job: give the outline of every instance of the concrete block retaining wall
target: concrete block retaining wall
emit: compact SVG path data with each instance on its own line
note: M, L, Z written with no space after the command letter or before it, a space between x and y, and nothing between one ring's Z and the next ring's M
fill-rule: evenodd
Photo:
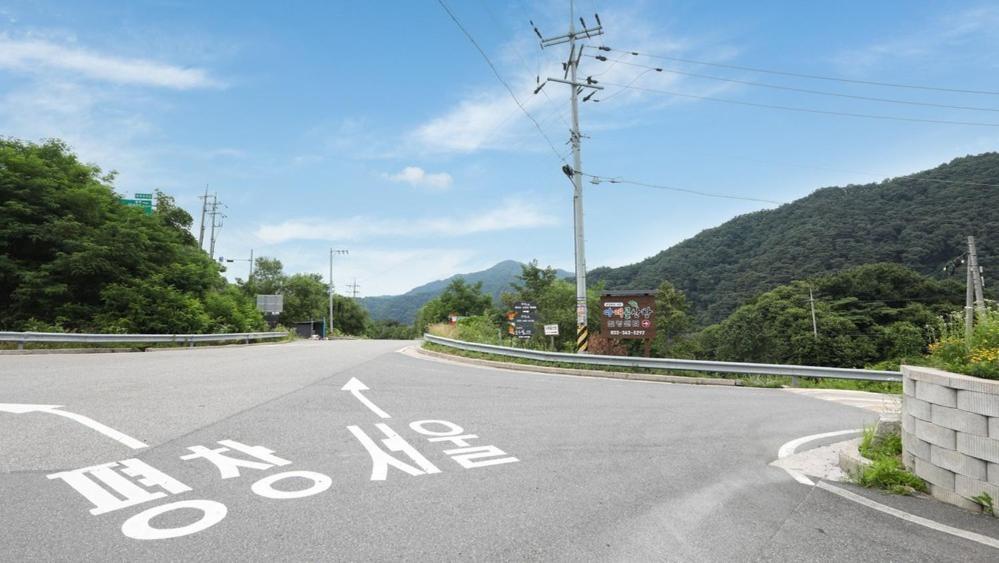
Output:
M999 504L999 381L985 380L929 368L902 366L903 384L902 427L903 461L907 468L929 483L931 495L943 501L972 509L979 507L970 498L986 492Z

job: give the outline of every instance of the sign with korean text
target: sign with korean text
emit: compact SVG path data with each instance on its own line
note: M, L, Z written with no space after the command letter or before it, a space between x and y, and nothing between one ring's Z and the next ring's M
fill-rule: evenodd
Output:
M545 324L544 327L544 334L547 336L559 336L559 324Z
M535 322L537 321L537 305L529 302L524 301L514 304L514 334L517 338L528 339L532 337L534 333Z
M600 304L601 331L606 337L621 339L638 339L649 340L655 338L655 300L653 292L623 292L619 294L606 294L601 297Z

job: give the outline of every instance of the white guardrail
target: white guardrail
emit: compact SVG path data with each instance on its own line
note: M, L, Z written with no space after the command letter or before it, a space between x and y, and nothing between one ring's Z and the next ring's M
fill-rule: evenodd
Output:
M18 350L23 350L25 343L169 343L186 344L192 347L197 342L243 341L248 344L251 340L263 340L287 337L287 332L263 332L212 334L94 334L72 333L24 332L0 332L0 342L18 342Z
M593 365L742 374L776 375L796 377L807 377L901 382L901 372L890 371L793 365L746 363L676 359L615 356L551 352L468 342L424 334L423 339L427 342L468 351L543 361Z

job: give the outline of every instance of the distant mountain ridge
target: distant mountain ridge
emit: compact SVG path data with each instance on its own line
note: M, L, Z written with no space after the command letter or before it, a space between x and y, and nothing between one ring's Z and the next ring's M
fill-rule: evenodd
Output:
M433 281L415 288L401 295L387 296L372 296L359 299L360 303L374 320L394 320L408 324L413 322L421 306L438 295L456 278L462 278L470 284L482 282L482 288L485 293L492 295L494 302L498 303L500 294L511 289L510 284L516 281L522 270L522 263L512 260L505 260L485 270L464 274L459 274L440 280ZM556 270L559 277L572 276L572 273L561 270Z
M706 230L643 261L618 268L597 268L588 274L590 284L604 282L609 289L653 289L666 279L685 292L700 325L718 322L742 304L764 292L791 281L836 272L849 267L880 262L900 263L923 274L943 276L942 267L965 252L967 235L976 235L980 262L988 278L999 273L999 152L959 158L930 170L873 184L822 188L805 197L773 209L746 214Z

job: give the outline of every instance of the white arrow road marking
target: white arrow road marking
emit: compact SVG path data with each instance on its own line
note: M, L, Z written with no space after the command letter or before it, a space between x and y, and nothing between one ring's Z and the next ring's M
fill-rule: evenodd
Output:
M59 416L73 420L90 428L133 449L141 449L149 446L140 441L85 416L78 414L61 410L61 405L10 404L0 403L0 411L15 414L23 414L33 412L41 412Z
M378 407L372 402L361 394L361 390L362 392L370 389L357 379L352 377L342 388L341 390L350 391L360 402L366 406L377 415L382 418L391 418L390 415Z

